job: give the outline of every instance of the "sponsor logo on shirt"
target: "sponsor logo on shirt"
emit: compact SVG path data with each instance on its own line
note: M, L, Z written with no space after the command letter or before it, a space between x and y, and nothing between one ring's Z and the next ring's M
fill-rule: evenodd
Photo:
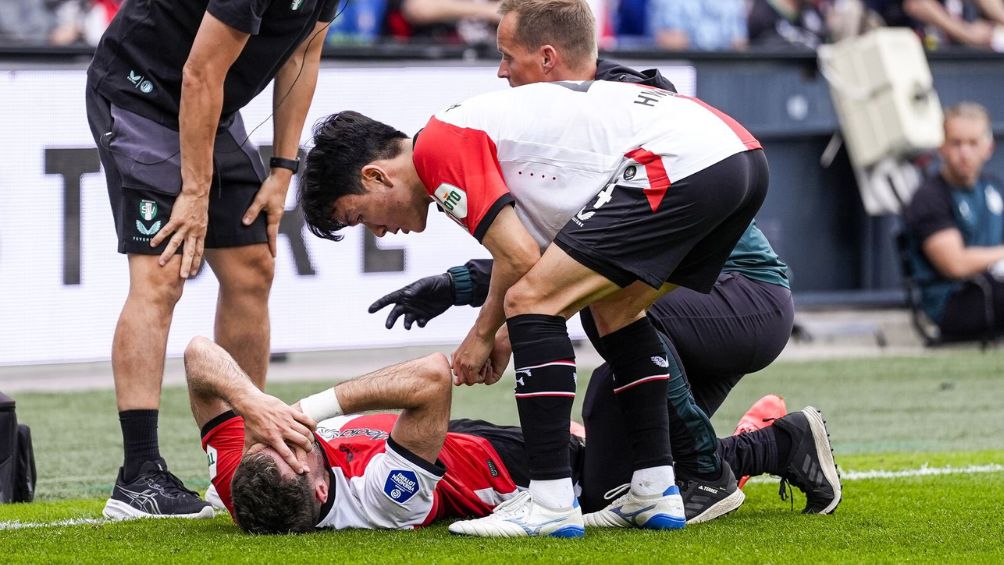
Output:
M487 464L491 477L499 477L499 472L497 466L491 459L487 459Z
M392 500L403 505L419 491L419 485L416 474L412 471L404 470L392 470L389 474L384 487L384 493Z
M294 11L298 10L303 4L303 0L292 0L290 7L291 10Z
M153 92L154 88L153 83L149 80L144 80L144 76L135 72L134 70L130 70L127 76L127 80L137 89L144 94L149 94Z
M467 204L467 195L464 190L448 183L443 183L434 191L434 196L442 208L450 215L457 219L462 220L466 218L468 213Z
M659 356L652 356L651 361L656 365L662 368L668 368L669 364L667 359L663 357Z
M323 427L319 426L316 430L317 434L326 440L331 440L337 438L348 438L361 437L365 436L374 441L385 440L389 437L389 432L384 430L369 428L363 428L339 429Z

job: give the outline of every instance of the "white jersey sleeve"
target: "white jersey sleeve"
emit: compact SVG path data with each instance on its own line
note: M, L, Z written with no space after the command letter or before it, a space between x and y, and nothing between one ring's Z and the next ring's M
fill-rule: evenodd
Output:
M429 464L388 441L386 451L373 456L368 462L362 475L348 478L340 468L333 468L336 490L334 503L329 513L317 526L338 529L354 528L367 529L410 529L425 524L434 507L436 487L446 470Z

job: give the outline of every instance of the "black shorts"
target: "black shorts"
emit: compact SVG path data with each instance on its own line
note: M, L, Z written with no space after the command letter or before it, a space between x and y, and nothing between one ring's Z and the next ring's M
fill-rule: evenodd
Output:
M114 105L88 85L86 96L88 120L106 176L109 196L121 253L160 254L167 245L167 239L157 248L150 247L150 240L169 221L173 204L182 187L179 133L174 129ZM209 198L206 248L233 247L267 242L266 218L262 213L251 226L243 226L242 218L267 175L257 148L248 142L241 116L236 114L231 124L217 134L214 145L214 171Z
M517 426L502 426L481 420L459 419L449 421L448 432L457 433L481 437L487 440L498 454L515 484L522 487L528 487L530 479L529 472L529 465L522 430ZM581 439L570 434L569 441L570 457L573 483L579 483L581 479L584 456L584 444Z
M766 195L769 178L767 162L763 150L757 149L736 154L672 184L654 209L646 192L647 182L630 182L637 164L627 159L612 178L619 179L612 191L594 201L571 219L556 236L554 243L578 262L623 287L639 280L657 289L667 282L705 293L711 290L725 262L760 207Z

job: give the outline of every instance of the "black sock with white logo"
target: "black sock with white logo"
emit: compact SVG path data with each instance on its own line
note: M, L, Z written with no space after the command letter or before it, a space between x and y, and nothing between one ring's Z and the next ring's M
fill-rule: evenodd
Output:
M512 346L516 376L515 396L528 457L530 478L534 480L550 480L571 478L571 468L568 445L570 416L576 388L574 352L563 317L537 314L524 314L507 319L510 342Z
M654 327L648 318L644 318L601 338L607 361L614 372L614 393L623 415L633 450L632 468L636 470L673 464L669 427L669 417L666 403L669 375L668 355Z
M160 458L158 438L158 418L159 410L128 410L119 412L120 424L123 436L124 457L123 470L123 480L129 482L134 479L143 463L155 460Z

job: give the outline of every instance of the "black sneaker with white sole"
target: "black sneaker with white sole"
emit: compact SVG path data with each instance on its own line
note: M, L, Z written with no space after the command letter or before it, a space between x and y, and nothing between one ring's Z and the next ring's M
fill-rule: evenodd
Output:
M711 481L697 478L679 478L678 483L684 504L686 518L689 525L709 521L725 515L737 509L743 502L745 498L743 491L739 489L733 472L728 464L722 460L722 473L719 479Z
M187 518L211 518L215 515L212 506L198 497L197 493L187 489L179 479L167 470L166 462L162 459L143 463L137 476L128 483L123 480L123 470L120 468L113 491L104 508L103 514L106 518L123 520L127 519L164 517Z
M812 514L828 514L833 512L841 501L842 491L838 469L835 463L825 421L820 411L810 405L799 412L794 412L776 420L773 425L790 435L792 443L790 456L782 475L781 491L784 498L785 482L799 488L806 496L806 503L803 513Z

